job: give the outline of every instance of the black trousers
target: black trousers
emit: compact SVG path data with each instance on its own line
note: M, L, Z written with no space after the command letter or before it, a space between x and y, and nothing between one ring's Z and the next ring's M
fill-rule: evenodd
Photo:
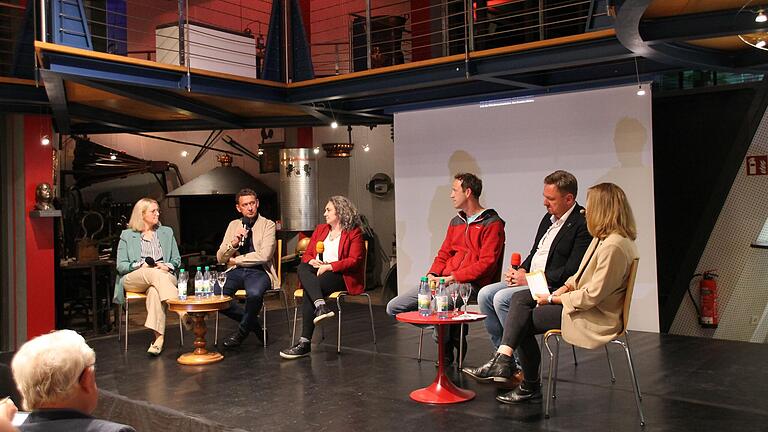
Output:
M300 263L297 269L298 276L304 291L304 298L302 302L302 331L301 336L311 340L315 326L313 322L315 314L315 309L314 302L334 292L339 291L346 290L343 278L341 274L330 271L325 272L319 278L317 275L317 269L306 263Z
M541 353L535 335L544 333L549 330L561 328L562 318L562 305L547 305L537 306L536 300L533 300L529 290L525 290L515 293L511 298L508 313L504 325L504 330L501 343L510 347L516 352L524 374L526 381L537 381L539 377L539 367L541 360Z

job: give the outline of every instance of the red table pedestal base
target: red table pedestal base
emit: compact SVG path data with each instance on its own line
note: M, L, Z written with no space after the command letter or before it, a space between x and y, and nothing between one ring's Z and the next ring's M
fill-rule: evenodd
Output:
M475 398L475 392L459 388L452 383L445 375L439 375L431 385L425 388L415 390L409 394L413 400L424 403L439 404L447 404L464 402Z

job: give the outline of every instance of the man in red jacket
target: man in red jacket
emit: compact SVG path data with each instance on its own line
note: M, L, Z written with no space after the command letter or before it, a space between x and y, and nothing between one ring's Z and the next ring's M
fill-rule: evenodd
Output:
M471 283L475 291L486 284L491 283L498 272L505 239L504 223L495 210L483 208L478 201L482 191L482 181L472 173L459 173L454 178L450 195L455 209L459 210L457 215L450 221L445 239L427 274L430 280L443 279L446 284L454 283ZM418 286L414 286L390 301L387 306L387 313L393 316L399 313L417 309ZM449 334L445 343L444 355L449 364L454 361L453 349L459 350L461 325L451 325ZM464 355L467 352L465 339Z

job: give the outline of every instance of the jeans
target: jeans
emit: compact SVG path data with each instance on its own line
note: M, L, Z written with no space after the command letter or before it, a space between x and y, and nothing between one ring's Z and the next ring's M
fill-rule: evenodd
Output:
M487 316L484 322L493 344L497 350L500 345L504 328L502 323L505 322L509 309L509 305L512 295L521 290L528 290L528 286L522 286L510 287L504 281L485 286L479 291L477 299L481 312Z
M271 287L271 279L261 266L255 267L242 267L236 268L228 272L226 281L222 291L224 295L234 297L235 292L239 289L243 288L246 292L245 310L237 301L232 301L229 308L221 313L232 319L239 322L239 330L243 333L262 330L258 317L263 304L263 296L266 290Z

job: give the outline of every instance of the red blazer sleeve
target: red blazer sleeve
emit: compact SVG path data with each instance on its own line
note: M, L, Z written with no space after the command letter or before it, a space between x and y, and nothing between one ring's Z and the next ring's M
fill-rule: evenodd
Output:
M453 275L457 282L469 282L476 281L484 276L489 276L497 269L497 265L505 240L504 224L500 222L496 222L489 225L483 234L481 241L481 248L478 260L472 264L460 268L454 271Z
M363 264L365 256L365 251L364 242L361 229L357 227L348 232L344 231L341 236L339 256L339 261L331 263L332 271L344 274L360 268Z

